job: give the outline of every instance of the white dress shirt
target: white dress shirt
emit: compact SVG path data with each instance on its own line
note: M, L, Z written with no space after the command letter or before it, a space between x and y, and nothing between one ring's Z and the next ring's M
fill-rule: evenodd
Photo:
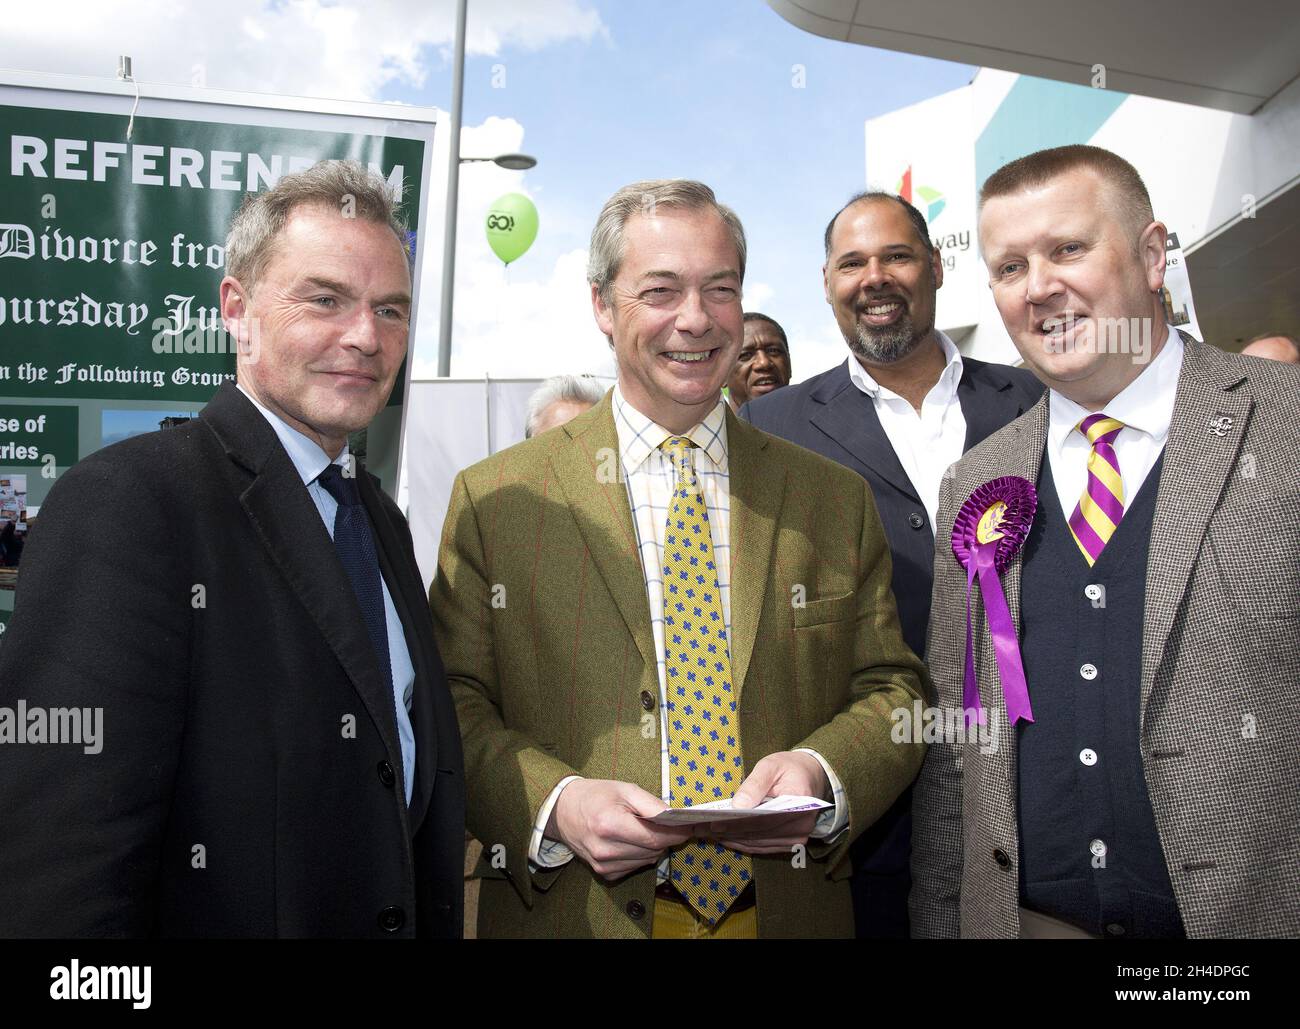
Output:
M942 331L934 330L946 359L946 364L937 381L924 398L919 414L909 401L878 383L852 353L846 362L851 380L859 390L871 397L883 430L926 511L932 528L936 523L941 484L945 471L963 456L967 427L957 394L963 368L962 358L956 346Z
M669 508L676 485L676 472L671 460L658 449L661 443L676 435L688 435L697 446L692 452L706 507L729 647L731 639L730 576L730 488L725 401L721 400L701 423L684 434L673 433L634 409L615 385L612 402L621 460L642 565L656 653L660 703L661 797L668 804L670 778L663 607L662 550ZM532 834L529 859L537 867L556 867L573 858L571 849L542 835L561 791L577 777L568 777L559 783L541 807ZM822 811L811 836L821 839L835 835L845 827L848 816L841 781L818 753L805 749L822 765L832 789L834 807Z
M237 387L266 419L276 433L315 505L332 540L338 502L317 480L331 462L348 469L351 463L347 445L333 462L319 445L264 406L242 387ZM404 789L408 807L411 800L416 752L413 728L410 716L415 674L401 622L386 582L381 573L385 617L397 724L402 755Z
M1123 484L1125 510L1131 504L1162 451L1170 428L1184 349L1183 343L1176 329L1170 325L1168 338L1159 353L1133 382L1108 403L1100 413L1123 422L1125 426L1113 442ZM1061 507L1067 522L1087 486L1087 460L1092 448L1085 435L1075 430L1080 421L1093 413L1052 389L1049 394L1049 417L1047 454Z

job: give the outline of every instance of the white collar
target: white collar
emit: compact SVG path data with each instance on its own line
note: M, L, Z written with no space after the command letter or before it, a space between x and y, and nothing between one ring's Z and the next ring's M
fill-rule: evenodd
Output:
M252 396L241 384L236 384L239 390L267 420L276 433L304 484L308 485L317 479L330 463L346 466L349 458L349 449L346 443L338 458L332 461L324 450L313 440L294 428Z
M726 403L720 395L717 403L701 422L685 433L674 433L655 422L635 408L623 395L620 386L616 384L613 390L612 404L621 457L625 468L630 471L634 470L667 439L674 436L686 436L706 453L718 469L727 469Z
M945 357L945 366L932 390L937 388L941 390L940 401L949 402L955 393L963 371L963 361L959 350L945 333L936 329L934 333ZM847 364L851 380L858 389L872 397L885 400L902 398L890 389L879 384L851 352Z
M1159 353L1129 385L1104 406L1104 414L1123 423L1126 428L1146 434L1159 446L1165 443L1171 422L1185 345L1174 326L1168 326L1168 336ZM1049 394L1049 441L1057 450L1082 419L1092 412L1052 389Z

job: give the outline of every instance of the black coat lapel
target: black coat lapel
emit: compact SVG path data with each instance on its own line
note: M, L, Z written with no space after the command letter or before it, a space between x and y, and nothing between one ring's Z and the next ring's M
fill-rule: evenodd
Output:
M963 358L963 373L958 386L957 394L966 426L966 435L962 453L972 449L993 433L1023 414L1032 404L1026 404L1011 380L997 373L994 367L984 362Z
M199 416L211 428L232 461L242 469L240 501L276 565L311 616L350 679L392 757L400 760L401 749L396 726L391 685L384 682L353 588L335 552L334 545L307 490L270 424L234 385L227 382Z
M410 832L414 835L428 809L438 757L433 691L445 688L445 674L432 639L432 619L418 578L405 551L400 527L394 525L373 479L362 467L357 473L360 493L374 528L381 571L398 615L414 670L414 680L411 711L416 753L414 782L409 816Z
M880 422L872 399L851 383L847 368L841 367L840 373L832 377L823 389L818 391L824 399L825 406L811 415L810 422L833 441L850 453L862 467L856 470L866 478L877 477L920 504L919 495L903 468Z

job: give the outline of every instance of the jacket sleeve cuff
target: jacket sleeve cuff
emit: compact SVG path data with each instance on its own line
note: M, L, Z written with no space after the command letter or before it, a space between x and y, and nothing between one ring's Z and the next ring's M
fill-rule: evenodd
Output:
M569 862L574 856L572 850L561 842L549 839L544 834L552 813L561 793L567 785L582 777L574 775L563 778L542 803L533 827L528 855L530 871L558 868Z
M816 759L825 773L829 783L833 807L821 810L810 838L830 843L848 826L848 806L845 801L843 784L828 763L817 751L807 748L798 748L796 752L807 753Z

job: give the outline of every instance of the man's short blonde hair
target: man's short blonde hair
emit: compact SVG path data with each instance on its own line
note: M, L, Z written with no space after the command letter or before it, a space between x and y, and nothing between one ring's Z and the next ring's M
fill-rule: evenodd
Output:
M1068 172L1081 168L1093 171L1108 186L1119 205L1119 213L1125 224L1131 228L1135 247L1142 230L1155 220L1149 193L1139 173L1129 162L1113 152L1091 145L1067 145L1038 151L1012 161L994 172L981 187L978 206L981 212L988 199L1005 196L1042 185Z
M681 179L636 181L618 190L603 206L592 233L589 251L588 282L597 286L600 297L607 305L610 301L610 288L620 269L625 253L624 228L628 219L637 214L651 215L659 207L693 210L711 209L717 213L731 234L738 256L738 273L743 284L747 254L746 238L742 224L734 211L718 202L712 189L701 182Z
M383 177L355 161L328 160L319 162L306 170L284 176L270 190L247 194L231 223L226 242L226 271L251 292L274 252L277 239L295 208L306 205L325 206L347 216L389 225L410 264L411 257L406 224L397 212L402 196Z

